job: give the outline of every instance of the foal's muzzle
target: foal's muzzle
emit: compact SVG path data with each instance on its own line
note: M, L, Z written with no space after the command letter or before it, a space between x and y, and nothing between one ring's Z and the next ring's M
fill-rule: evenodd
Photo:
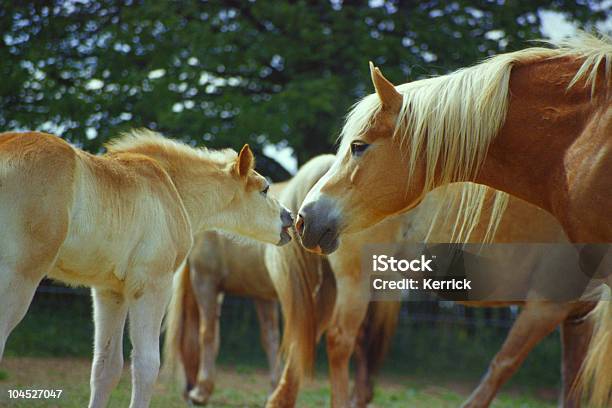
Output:
M280 246L284 245L291 241L291 236L289 232L293 225L293 219L290 211L283 207L281 210L281 214L280 216L281 220L282 228L279 241L276 245Z

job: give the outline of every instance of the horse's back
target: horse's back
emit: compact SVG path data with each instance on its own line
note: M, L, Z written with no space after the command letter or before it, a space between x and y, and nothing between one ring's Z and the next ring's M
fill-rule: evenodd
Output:
M0 260L11 263L10 267L32 275L32 279L38 279L40 274L50 266L66 236L69 225L70 211L74 188L75 150L66 142L55 136L37 132L0 134L0 228L5 239L0 243Z

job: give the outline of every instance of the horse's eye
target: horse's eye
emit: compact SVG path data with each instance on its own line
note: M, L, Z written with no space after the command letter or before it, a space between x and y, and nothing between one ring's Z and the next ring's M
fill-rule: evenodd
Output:
M351 152L352 155L357 157L361 156L370 145L364 142L360 141L353 141L350 146Z
M269 188L269 184L267 184L265 188L260 192L263 196L267 196L267 195Z

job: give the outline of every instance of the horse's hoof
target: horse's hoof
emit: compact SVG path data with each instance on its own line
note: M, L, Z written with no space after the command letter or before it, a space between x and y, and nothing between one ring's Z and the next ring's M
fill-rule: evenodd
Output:
M201 392L197 387L193 389L188 393L188 401L194 405L202 406L207 404L208 400L210 397L210 393L205 393Z

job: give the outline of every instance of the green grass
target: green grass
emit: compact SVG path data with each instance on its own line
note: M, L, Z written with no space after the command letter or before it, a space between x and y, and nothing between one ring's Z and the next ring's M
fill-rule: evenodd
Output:
M68 359L64 361L40 358L18 359L8 359L11 370L7 379L0 381L0 406L29 407L53 407L57 406L69 408L86 406L89 398L88 372L89 362L83 359ZM465 393L459 393L451 390L463 385L454 383L442 383L436 387L425 383L422 379L383 377L377 387L373 407L399 408L408 406L418 408L443 407L457 407L465 398ZM257 407L262 406L267 394L267 373L263 370L251 370L247 372L239 368L224 365L220 367L217 388L210 402L209 407ZM305 384L298 400L298 407L328 407L330 394L326 376L318 375L316 379ZM530 394L518 394L514 391L509 394L501 394L492 406L499 408L522 407L546 408L555 406L554 402L546 402L535 398ZM16 388L60 388L64 391L60 400L7 400L7 390ZM167 379L162 379L157 385L151 407L184 407L185 403L181 400L179 391ZM113 391L108 407L123 407L129 405L131 387L128 370L126 370L118 387Z

